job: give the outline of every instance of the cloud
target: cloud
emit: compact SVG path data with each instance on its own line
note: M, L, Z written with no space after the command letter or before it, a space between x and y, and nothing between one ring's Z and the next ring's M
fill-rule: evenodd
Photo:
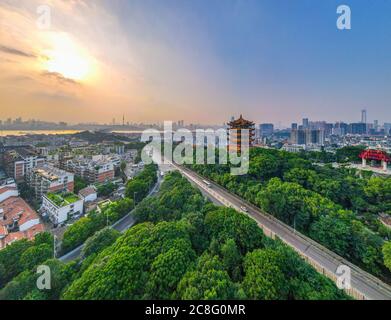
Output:
M41 73L42 76L53 79L59 83L62 84L81 85L80 83L72 79L67 78L60 74L60 73L44 71L44 72Z
M33 58L37 57L35 55L18 49L2 45L0 45L0 52L4 52L4 53L18 56L23 57L29 58Z

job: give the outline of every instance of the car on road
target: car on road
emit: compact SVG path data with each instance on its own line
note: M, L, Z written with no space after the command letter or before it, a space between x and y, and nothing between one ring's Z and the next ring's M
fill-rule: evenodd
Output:
M248 212L248 210L245 206L241 206L240 209L244 212Z
M203 183L209 188L213 187L212 186L211 183L206 180L203 180Z

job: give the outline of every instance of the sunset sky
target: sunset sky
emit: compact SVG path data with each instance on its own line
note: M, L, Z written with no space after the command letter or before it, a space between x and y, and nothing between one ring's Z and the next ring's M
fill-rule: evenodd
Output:
M20 117L73 123L84 122L111 122L112 118L122 119L122 113L129 122L150 122L182 119L188 122L223 123L233 115L241 114L257 122L272 122L286 125L305 116L315 120L344 121L359 121L361 108L367 108L369 120L391 121L391 0L352 0L348 1L320 0L78 0L0 0L0 119ZM336 7L341 4L349 4L352 10L352 30L342 32L336 28ZM37 7L45 3L51 7L51 28L42 30L37 27Z

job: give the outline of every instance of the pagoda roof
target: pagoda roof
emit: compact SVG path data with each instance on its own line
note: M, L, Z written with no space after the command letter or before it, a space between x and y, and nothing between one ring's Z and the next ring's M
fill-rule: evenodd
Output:
M242 115L240 115L239 119L234 120L228 123L229 126L234 127L242 127L251 126L255 125L255 123L251 121L244 119Z

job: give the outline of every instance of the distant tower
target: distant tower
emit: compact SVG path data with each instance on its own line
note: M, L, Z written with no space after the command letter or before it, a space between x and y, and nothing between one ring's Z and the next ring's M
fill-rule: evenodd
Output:
M123 126L125 126L125 116L123 114Z
M361 122L363 123L367 123L367 111L366 109L362 109L361 114Z

